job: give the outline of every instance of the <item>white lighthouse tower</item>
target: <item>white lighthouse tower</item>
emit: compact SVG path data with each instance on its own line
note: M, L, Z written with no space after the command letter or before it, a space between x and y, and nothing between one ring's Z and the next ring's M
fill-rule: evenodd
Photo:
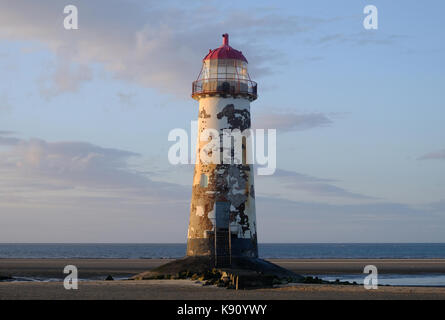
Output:
M203 65L197 80L193 82L192 97L199 102L197 157L194 174L187 248L187 256L209 256L214 259L216 267L230 264L232 257L258 258L253 165L247 161L250 146L245 135L249 135L251 125L250 102L257 98L257 84L250 79L247 67L248 62L241 52L229 46L229 35L224 33L222 46L210 51L203 60ZM238 130L245 136L242 140L242 160L237 162L234 158L235 144L224 147L223 137L228 131ZM203 155L216 161L203 161ZM210 144L209 141L215 141L219 140L219 144Z

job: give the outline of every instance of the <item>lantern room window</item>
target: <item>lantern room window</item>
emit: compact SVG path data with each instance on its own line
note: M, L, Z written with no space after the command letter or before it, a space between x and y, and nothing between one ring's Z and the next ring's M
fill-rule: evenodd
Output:
M202 69L200 74L198 80L220 79L237 80L250 80L247 70L247 63L241 61L230 59L220 59L222 60L215 59L204 61Z

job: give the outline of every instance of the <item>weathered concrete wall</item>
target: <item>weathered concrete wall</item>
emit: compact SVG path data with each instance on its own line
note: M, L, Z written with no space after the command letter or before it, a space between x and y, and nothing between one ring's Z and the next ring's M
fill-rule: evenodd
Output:
M195 167L188 236L187 255L214 255L214 233L217 223L219 228L227 226L227 231L230 227L232 256L258 257L257 241L253 165L248 164L244 161L239 164L203 163L199 156L201 151L208 149L207 141L201 141L200 136L204 130L210 128L218 130L220 136L215 139L221 139L220 150L216 148L207 153L219 152L224 157L230 156L233 150L223 150L222 138L224 129L238 129L242 131L251 127L250 112L250 103L248 99L212 96L199 99L199 111L197 153L197 163ZM246 141L244 139L242 144L244 157L248 152Z

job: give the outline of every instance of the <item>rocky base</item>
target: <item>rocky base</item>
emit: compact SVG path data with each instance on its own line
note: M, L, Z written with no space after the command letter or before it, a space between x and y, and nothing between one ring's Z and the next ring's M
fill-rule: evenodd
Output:
M0 281L9 281L14 280L14 278L10 276L0 275Z
M136 280L161 279L190 279L202 281L206 285L216 285L229 288L238 289L265 287L271 287L274 285L287 283L291 282L296 283L303 283L305 278L288 270L267 261L257 258L233 257L231 266L224 268L215 268L214 263L212 258L208 256L192 256L176 260L163 265L150 271L138 274L131 279Z

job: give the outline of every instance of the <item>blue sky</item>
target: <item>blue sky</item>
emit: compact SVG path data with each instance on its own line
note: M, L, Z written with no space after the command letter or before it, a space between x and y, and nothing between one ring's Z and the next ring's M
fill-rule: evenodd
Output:
M272 119L278 133L277 172L273 177L256 177L258 230L260 242L445 242L445 187L444 30L441 16L445 8L441 1L314 1L197 1L193 2L124 0L100 1L5 1L0 4L0 226L0 242L184 242L188 222L193 166L172 166L167 162L168 132L174 128L188 128L197 117L197 102L190 98L191 83L198 75L203 57L208 51L220 45L222 33L230 33L230 44L244 53L248 60L251 77L259 83L259 99L252 104L252 120L260 126L269 127ZM66 31L63 27L63 6L74 3L79 9L79 30ZM362 25L364 6L374 4L379 12L379 30L365 30Z

